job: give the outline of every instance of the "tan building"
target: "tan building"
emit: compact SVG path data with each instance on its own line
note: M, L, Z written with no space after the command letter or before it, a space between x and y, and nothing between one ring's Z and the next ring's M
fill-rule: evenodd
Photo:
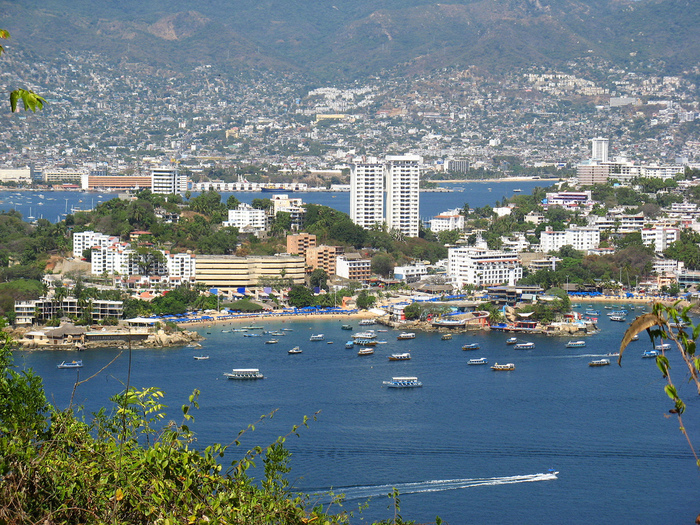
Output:
M337 257L336 262L336 275L337 275L346 279L364 282L368 281L371 277L371 260L362 258L359 253L349 253Z
M82 188L86 190L107 189L119 189L124 190L137 188L142 189L146 188L151 189L151 178L150 174L145 176L109 175L86 175L82 179Z
M316 246L317 239L315 235L303 233L292 235L287 235L287 253L295 255L299 255L306 256L307 250Z
M581 164L577 166L577 174L579 185L586 186L597 184L604 184L607 182L610 172L609 166L605 165L587 164Z
M297 256L285 255L240 257L225 255L197 255L196 259L196 283L200 283L212 288L235 292L237 288L258 286L261 280L279 278L290 279L293 284L305 284L305 259Z
M343 247L322 245L320 246L308 248L306 252L306 264L307 272L310 273L315 269L320 268L324 270L328 276L332 276L336 274L336 258L343 253Z

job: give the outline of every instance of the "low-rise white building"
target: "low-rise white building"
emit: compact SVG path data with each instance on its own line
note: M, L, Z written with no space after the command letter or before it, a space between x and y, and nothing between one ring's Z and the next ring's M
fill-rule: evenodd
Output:
M596 228L590 227L571 227L563 231L555 231L549 228L542 232L540 238L540 248L542 252L559 251L563 246L570 245L575 249L581 251L585 251L597 248L600 242L600 231Z
M458 209L448 210L442 213L430 220L430 230L436 233L441 231L462 230L464 229L464 216L459 213L462 210Z
M514 253L470 247L456 247L448 249L448 275L455 287L459 289L468 284L478 286L496 285L503 284L514 286L517 281L522 278L523 270L517 255Z
M645 246L654 246L655 252L660 253L664 252L672 243L680 239L680 230L677 228L656 226L652 228L645 228L641 230L642 241Z
M223 222L223 226L228 227L235 227L240 230L251 231L266 231L269 225L268 218L268 214L265 210L257 209L246 203L240 203L236 209L228 210L228 220Z
M428 267L424 264L417 264L409 266L396 266L394 269L394 278L408 283L420 281L425 276L428 274Z
M351 280L355 280L365 282L369 280L371 276L371 260L362 258L358 253L349 253L347 254L341 255L336 258L336 275Z

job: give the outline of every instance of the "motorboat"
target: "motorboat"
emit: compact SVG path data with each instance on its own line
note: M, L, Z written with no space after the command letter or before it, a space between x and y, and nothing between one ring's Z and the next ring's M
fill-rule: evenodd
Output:
M354 341L347 341L345 344L345 348L348 349L352 349L354 346Z
M343 330L351 330L353 329L352 325L345 324L341 326L342 331Z
M64 361L58 365L57 364L57 368L61 369L65 369L82 368L83 364L82 360L75 360L68 362Z
M654 358L662 354L659 350L653 349L655 350L648 350L643 352L642 357L643 358Z
M479 358L471 359L468 361L468 365L484 365L488 364L488 362L487 358L483 357Z
M299 346L295 346L295 347L289 350L288 349L288 354L298 354L302 353L302 351Z
M510 371L515 370L515 366L513 363L501 364L495 363L495 364L491 366L491 369L495 371Z
M670 350L671 348L671 344L669 343L663 343L655 345L654 349L659 351L663 351Z
M586 346L586 342L582 340L578 340L580 341L571 341L567 342L566 347L569 348L575 348L584 347Z
M376 320L374 319L362 319L364 320L360 320L358 324L361 326L370 326L376 324Z
M194 358L194 360L208 360L209 358L209 356L193 356Z
M594 360L590 362L589 361L589 366L592 367L597 367L606 366L610 365L610 360L608 359L597 359L599 360Z
M271 339L266 341L265 340L265 344L275 344L279 343L279 340L277 339Z
M444 334L441 336L441 340L451 340L452 338L452 334Z
M477 343L470 343L462 346L462 350L467 351L472 350L476 350L480 349L480 345Z
M387 358L391 361L399 361L410 360L411 358L411 354L407 352L406 353L392 354Z
M535 347L535 343L531 342L528 342L524 343L519 343L515 344L514 349L519 350L527 350L534 349Z
M312 334L310 338L310 341L323 341L324 339L324 334Z
M518 339L515 337L511 337L506 340L506 344L509 345L513 345L517 344Z
M374 354L374 349L370 347L365 347L367 348L361 348L358 352L358 356L363 356L370 355Z
M409 388L422 387L422 382L419 381L417 377L392 377L391 381L384 381L383 384L390 388Z
M244 333L243 336L246 337L262 337L262 334L254 333Z
M248 330L262 330L265 328L262 326L251 325L249 326L243 327L243 329Z
M619 322L625 322L626 320L626 316L622 315L610 315L609 318L610 321Z
M264 377L262 373L257 368L253 369L232 369L232 373L223 373L228 379L243 380L248 380L261 379Z
M369 331L357 332L352 335L353 340L354 339L373 339L377 337L377 336L374 330L367 330Z
M585 315L595 316L599 316L600 314L601 313L597 310L592 309L588 309L586 310L585 311Z
M415 339L416 335L415 333L409 332L402 332L397 336L397 340L402 340Z
M373 339L355 339L354 342L355 345L366 346L376 346L379 342Z

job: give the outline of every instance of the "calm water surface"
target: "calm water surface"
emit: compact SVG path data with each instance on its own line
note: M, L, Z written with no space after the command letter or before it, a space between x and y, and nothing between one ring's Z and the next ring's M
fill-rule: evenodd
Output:
M415 340L396 341L397 330L380 333L374 355L362 357L343 347L351 332L341 330L339 321L307 321L265 323L266 329L293 328L274 345L263 344L268 337L244 338L242 333L225 333L236 326L220 325L199 328L206 338L203 349L134 350L131 384L139 388L155 386L166 391L166 403L173 408L168 417L180 421L179 407L195 387L202 392L194 426L201 448L213 442L228 443L259 416L278 410L273 418L257 426L229 456L234 460L255 444L267 445L303 418L320 410L317 421L286 442L293 454L291 480L302 491L332 490L349 495L344 508L351 510L371 496L370 509L352 519L353 524L392 517L387 496L393 486L400 488L403 517L431 523L438 514L447 523L589 524L594 523L675 524L692 523L698 513L700 479L688 446L668 411L672 404L662 391L664 383L654 361L640 357L652 345L642 337L628 348L621 367L588 368L588 362L617 349L626 324L610 322L602 315L599 334L589 337L585 348L565 349L566 339L529 336L522 339L537 343L534 350L520 352L505 344L506 334L488 333L455 336L452 341L442 341L438 334L418 334ZM59 407L67 406L77 371L55 369L63 359L83 358L82 379L103 367L119 351L109 349L84 352L18 352L16 365L33 368L43 376L48 394ZM126 354L106 372L78 388L75 401L92 411L108 403L108 397L121 390L128 374ZM694 439L700 443L700 404L674 355L670 354L672 373L689 406L685 422ZM233 368L261 368L264 381L226 381L222 374ZM400 375L419 376L423 389L389 390L381 382ZM467 366L468 359L483 356L491 363L516 363L514 372L493 372L486 366ZM412 361L388 362L389 353L411 351ZM552 466L561 472L557 480L548 480L539 475ZM481 350L462 352L464 342L479 342ZM325 333L325 342L309 342L310 333ZM286 350L299 344L304 353L290 356ZM193 354L209 354L208 361L194 361Z

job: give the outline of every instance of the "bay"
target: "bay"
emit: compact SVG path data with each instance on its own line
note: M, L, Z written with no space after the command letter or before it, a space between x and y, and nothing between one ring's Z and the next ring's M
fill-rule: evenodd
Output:
M442 341L438 333L418 333L414 340L396 341L397 331L381 332L374 356L357 357L357 351L343 348L350 333L341 329L341 321L301 319L291 322L264 322L266 329L292 328L277 344L263 344L267 337L245 338L242 333L227 332L240 324L197 327L206 338L202 349L178 348L133 351L130 384L138 388L153 386L164 389L169 419L181 421L180 407L195 388L201 391L192 429L198 434L197 447L232 442L240 430L256 422L256 431L244 434L242 446L228 453L227 461L239 458L254 445L265 446L317 411L317 419L285 442L292 454L290 480L297 490L308 492L332 490L349 495L344 508L351 511L371 496L370 507L350 521L355 524L394 517L386 495L396 486L401 492L401 515L421 523L433 522L436 516L453 525L468 523L601 523L670 524L692 523L698 512L698 470L675 417L667 413L673 405L663 392L664 381L653 360L640 357L652 344L642 336L627 349L621 365L591 368L587 362L617 350L626 324L609 322L603 315L599 333L586 339L585 348L565 348L566 339L534 335L521 338L536 343L535 350L519 351L504 343L509 334L482 332ZM120 352L114 348L80 352L17 351L15 361L20 368L33 367L43 378L49 398L60 408L68 406L74 381L94 374ZM128 356L125 352L109 369L77 388L74 402L92 411L109 404L108 398L122 389L128 377ZM673 377L689 407L684 422L692 438L700 439L699 399L686 379L681 361L670 352ZM259 368L266 378L259 381L229 381L222 375L231 368ZM395 376L417 376L425 386L406 390L388 389L381 383ZM467 359L484 356L492 363L514 362L514 372L492 372L488 366L467 366ZM55 369L62 360L82 358L85 366L80 372ZM411 361L388 362L388 354L411 351ZM556 480L537 475L551 467L561 472ZM461 351L461 345L478 341L481 350ZM325 342L309 342L310 334L325 333ZM258 417L276 410L274 417L257 424ZM210 355L209 361L194 361L194 354ZM302 355L286 354L294 346L302 347Z
M449 209L462 208L466 202L473 208L488 205L492 206L504 198L515 194L514 190L520 190L527 195L536 187L549 187L554 182L545 180L529 180L527 181L495 181L460 183L445 183L440 185L454 191L448 192L420 192L420 215L422 220L427 220ZM118 197L116 193L103 192L43 191L0 191L0 210L7 211L14 209L20 212L25 220L31 220L43 218L55 223L61 220L74 209L90 210L102 202ZM293 197L302 198L304 202L328 206L349 214L350 192L324 192L299 192L288 194ZM259 192L221 192L222 200L226 201L230 195L234 195L242 202L250 204L253 199L269 198L274 194Z

